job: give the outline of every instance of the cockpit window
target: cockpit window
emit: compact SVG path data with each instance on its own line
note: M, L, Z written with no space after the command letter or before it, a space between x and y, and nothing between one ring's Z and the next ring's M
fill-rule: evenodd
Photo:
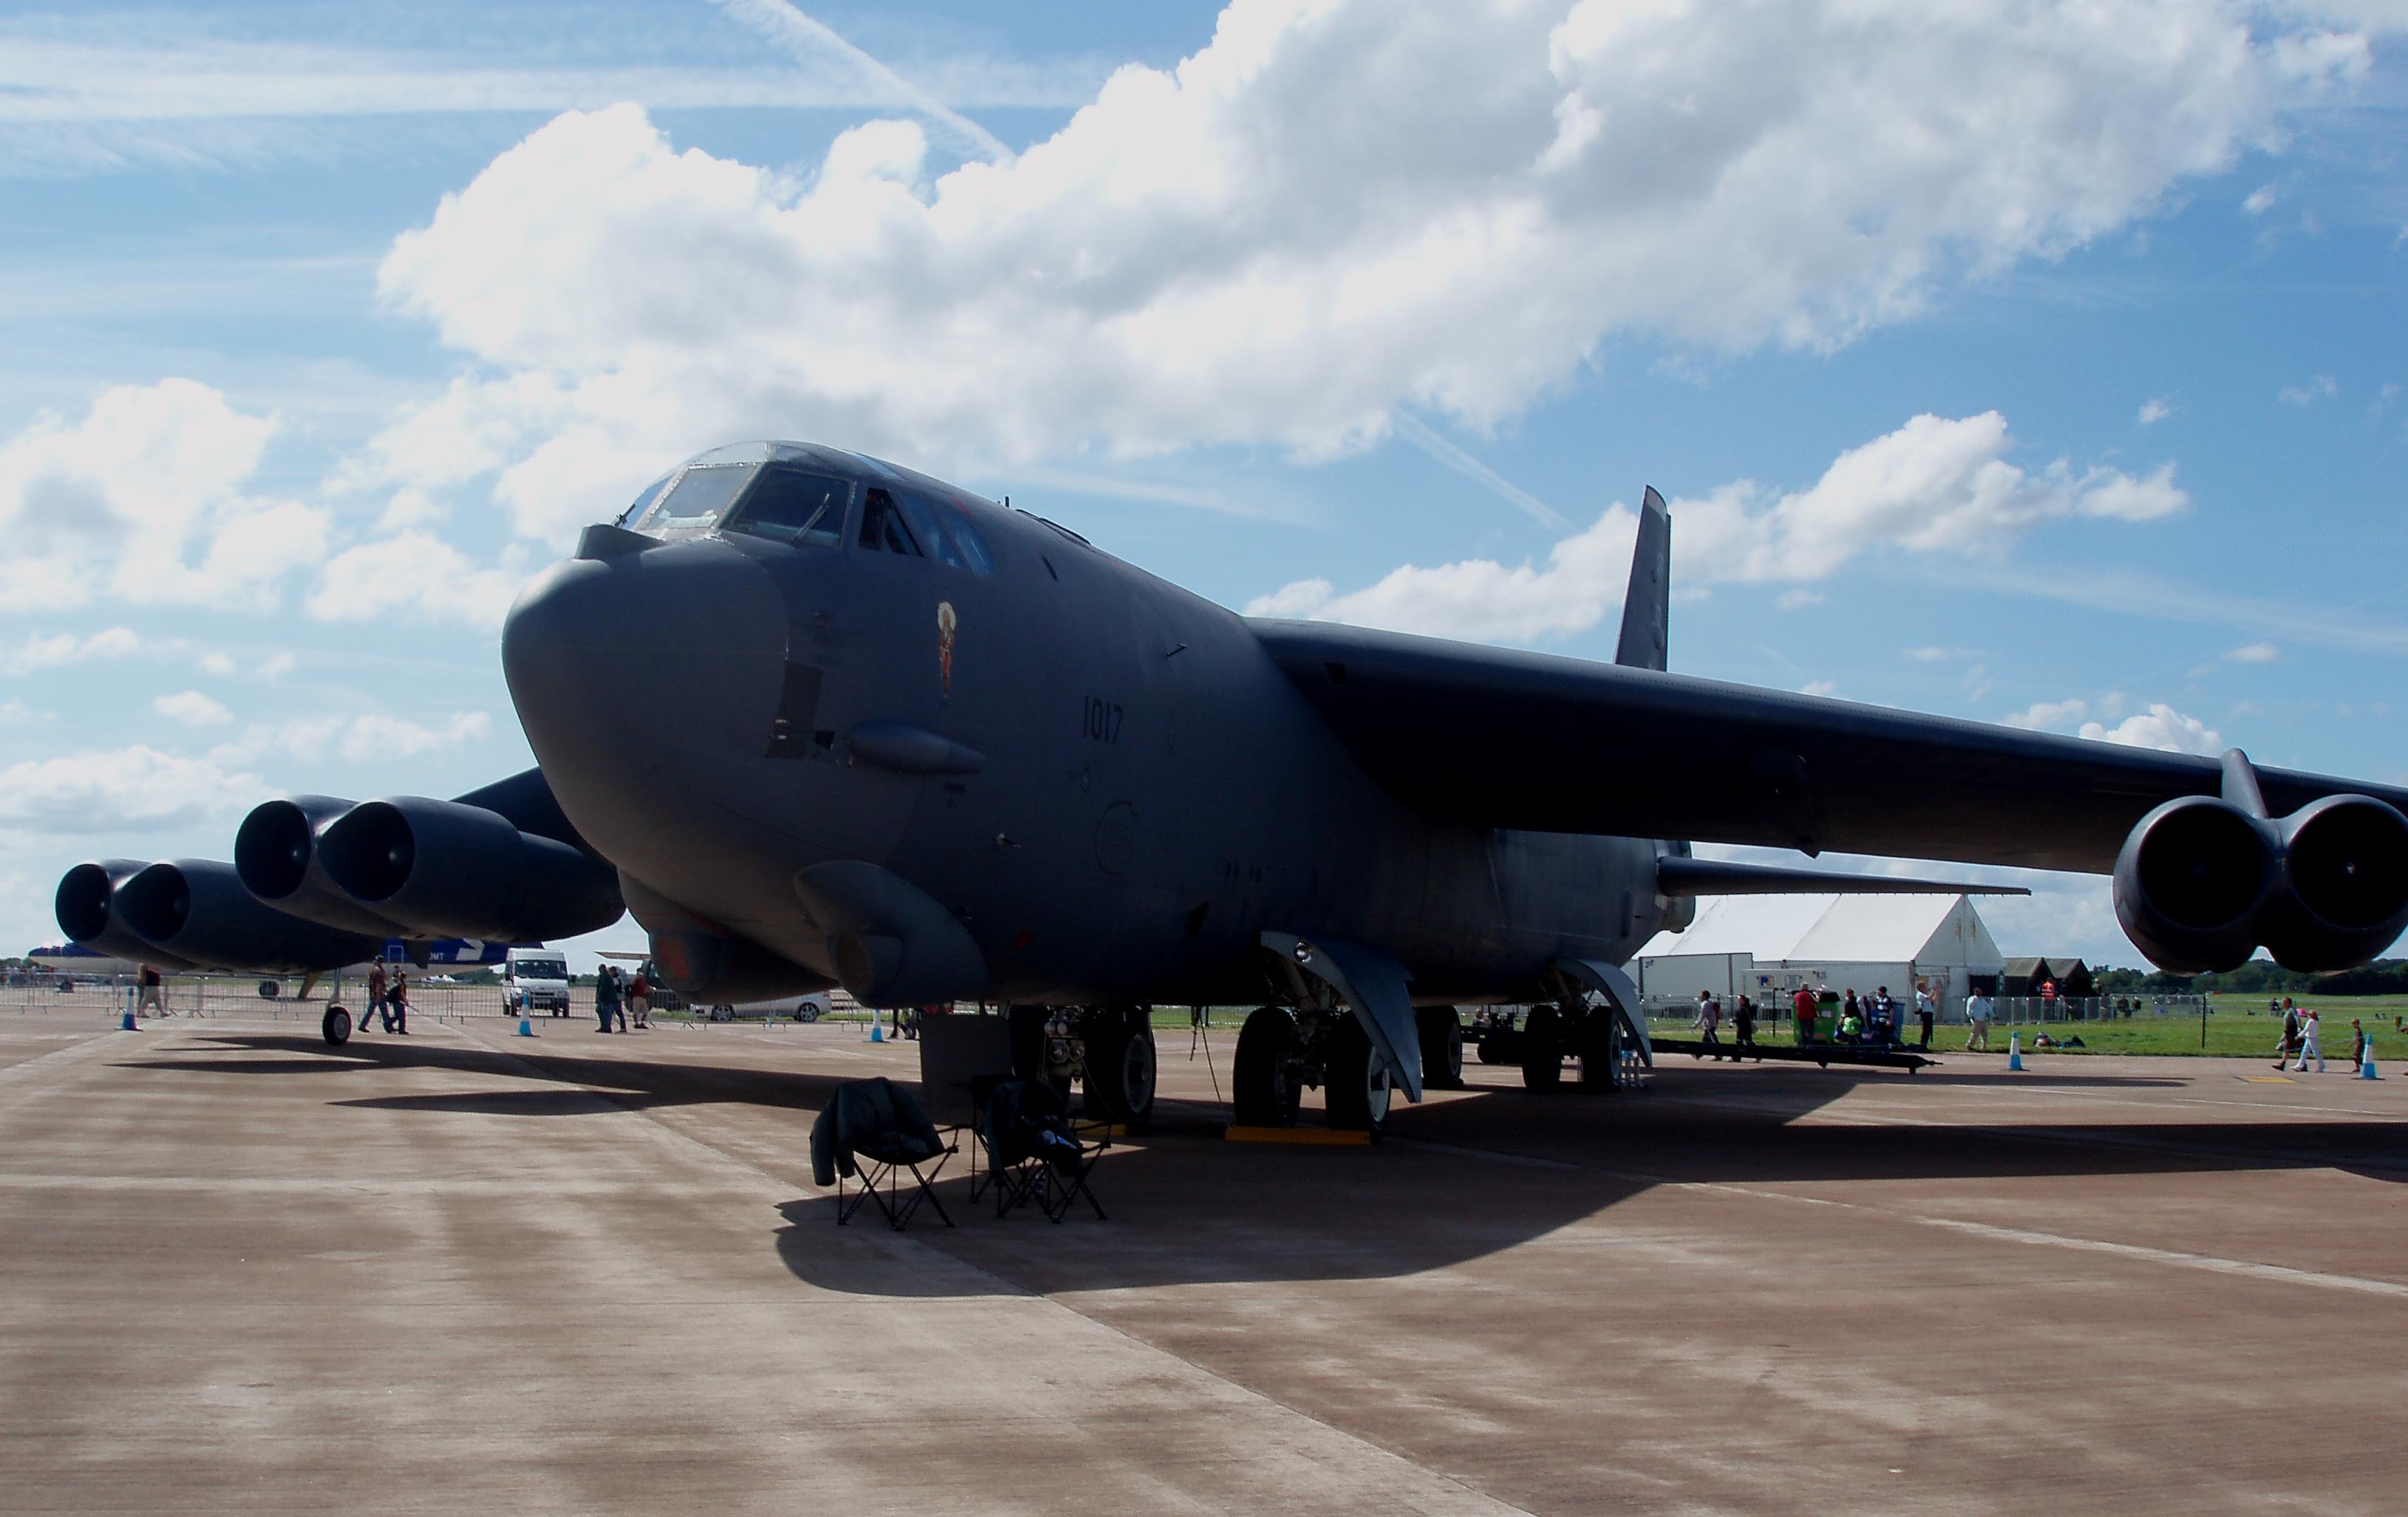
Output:
M982 574L992 571L993 559L986 546L959 509L911 491L875 488L868 490L859 542L866 547L880 547L915 556L928 556L947 566Z
M922 549L906 524L890 492L880 487L867 490L858 542L862 547L890 551L910 556L922 556Z
M784 542L833 547L839 545L852 486L846 480L773 465L767 469L725 529Z
M672 530L697 531L710 528L750 481L759 466L750 462L727 464L695 464L685 469L668 493L654 504L637 524L637 529L655 534Z
M676 476L674 470L652 483L617 519L615 525L625 527L642 518Z

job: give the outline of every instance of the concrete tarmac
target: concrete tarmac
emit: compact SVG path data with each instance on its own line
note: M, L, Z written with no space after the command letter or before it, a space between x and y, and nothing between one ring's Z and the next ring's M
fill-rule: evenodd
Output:
M900 1236L867 1214L840 1231L808 1170L808 1126L838 1079L917 1073L914 1046L861 1044L858 1027L670 1029L608 1038L571 1022L435 1024L329 1050L306 1028L226 1017L116 1033L92 1019L0 1016L0 1511L1362 1512L2400 1512L2408 1464L2397 1451L2408 1295L2408 1077L2275 1076L2263 1062L2041 1058L2022 1076L1973 1055L1922 1075L1670 1064L1637 1095L1531 1097L1501 1068L1396 1116L1395 1140L1373 1149L1232 1146L1218 1137L1231 1035L1191 1062L1184 1033L1163 1033L1165 1105L1154 1134L1108 1154L1095 1183L1112 1219L994 1218L961 1193L967 1155L946 1171L953 1231L926 1211Z

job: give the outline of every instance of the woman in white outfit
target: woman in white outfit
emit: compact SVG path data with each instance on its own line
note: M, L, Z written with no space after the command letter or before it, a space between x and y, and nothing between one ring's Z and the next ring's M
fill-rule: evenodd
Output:
M2318 1041L2319 1013L2312 1006L2303 1014L2300 1024L2300 1040L2297 1064L2293 1067L2299 1072L2306 1072L2311 1059L2315 1061L2317 1073L2325 1072L2325 1062L2322 1057Z

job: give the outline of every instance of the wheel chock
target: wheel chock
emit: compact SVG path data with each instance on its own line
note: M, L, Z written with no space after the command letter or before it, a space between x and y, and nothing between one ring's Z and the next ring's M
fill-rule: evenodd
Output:
M1360 1130L1300 1127L1272 1127L1231 1125L1225 1130L1225 1139L1231 1142L1278 1144L1304 1146L1369 1146L1372 1140L1370 1132Z

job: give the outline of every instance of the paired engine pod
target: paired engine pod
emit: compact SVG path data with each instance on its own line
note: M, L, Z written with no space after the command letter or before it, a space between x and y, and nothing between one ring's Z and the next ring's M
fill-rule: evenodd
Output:
M150 866L146 860L110 860L79 863L63 875L54 897L54 914L63 932L74 943L98 953L168 969L191 969L192 963L145 940L122 918L120 893L123 886Z
M2408 929L2408 818L2387 803L2364 795L2334 795L2313 802L2280 823L2283 840L2280 894L2267 923L2264 945L2283 967L2312 974L2349 968L2369 962Z
M2246 961L2258 946L2281 877L2281 850L2273 828L2229 802L2201 795L2171 800L2147 814L2128 836L2114 874L2114 899L2118 920L2133 943L2164 970L2186 975L2228 970Z
M236 836L234 865L244 886L258 899L290 914L329 926L387 938L410 936L403 924L366 908L345 894L325 873L319 845L320 834L352 809L356 802L337 797L305 795L264 802L247 815Z

